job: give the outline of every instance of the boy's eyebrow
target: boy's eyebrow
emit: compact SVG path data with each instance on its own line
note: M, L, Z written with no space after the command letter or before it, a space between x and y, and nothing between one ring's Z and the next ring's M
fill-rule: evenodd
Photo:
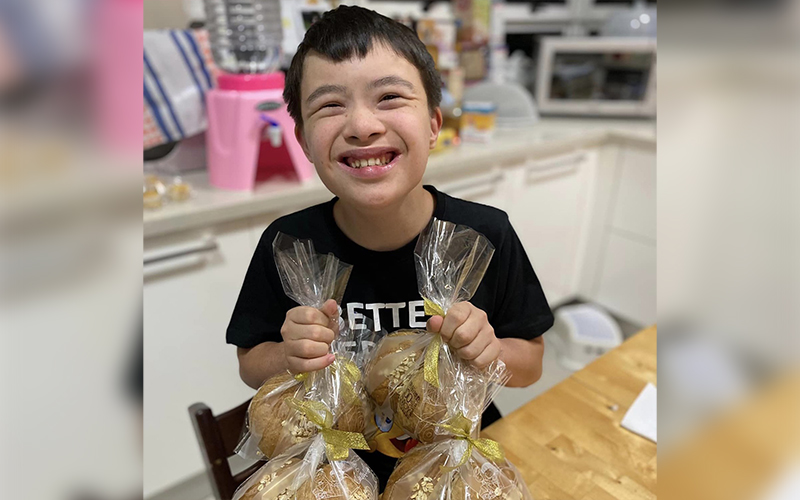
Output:
M414 90L414 85L410 82L398 76L390 75L375 80L371 82L368 86L368 90L373 90L381 87L393 85L398 85L406 87L410 90Z
M374 80L368 84L368 89L373 90L381 87L393 85L398 85L406 87L410 90L414 90L414 85L410 82L396 75L390 75ZM313 91L306 100L307 105L311 103L315 100L326 94L332 93L347 94L347 90L344 86L328 84L330 85L322 85Z
M306 101L307 104L309 104L315 100L326 94L332 93L345 94L347 93L347 89L343 86L339 85L323 85L314 90L309 96Z

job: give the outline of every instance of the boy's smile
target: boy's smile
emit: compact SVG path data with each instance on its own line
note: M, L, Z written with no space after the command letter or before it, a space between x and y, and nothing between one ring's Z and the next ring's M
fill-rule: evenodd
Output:
M441 124L441 114L438 109L431 115L421 77L415 66L377 40L364 59L355 58L337 63L311 52L304 62L301 92L303 126L296 129L296 135L324 184L343 201L362 207L386 207L401 201L415 188L419 186L426 167L429 152L435 144Z

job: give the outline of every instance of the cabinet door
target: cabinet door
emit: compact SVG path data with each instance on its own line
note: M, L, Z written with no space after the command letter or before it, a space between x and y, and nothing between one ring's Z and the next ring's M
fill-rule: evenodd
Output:
M188 233L145 241L144 300L144 497L149 496L203 470L202 458L187 411L190 404L203 401L216 412L223 412L243 402L254 393L240 380L235 347L225 344L225 331L253 251L248 222L237 222L219 226L207 231Z
M508 204L508 192L504 177L503 172L495 169L491 169L487 172L482 174L467 177L463 179L440 182L436 184L438 189L454 197L487 205L495 207L503 210L507 210Z
M653 151L628 147L621 151L619 168L621 169L612 223L613 227L618 230L630 233L656 241L656 155Z
M611 231L608 237L607 246L595 301L622 317L642 325L650 325L656 322L656 278L657 274L656 249L653 244L645 240L635 240Z
M548 159L528 161L509 170L509 182L512 187L509 216L523 244L543 287L549 302L553 305L571 297L576 293L576 275L586 216L590 169L597 156L593 151L580 151Z

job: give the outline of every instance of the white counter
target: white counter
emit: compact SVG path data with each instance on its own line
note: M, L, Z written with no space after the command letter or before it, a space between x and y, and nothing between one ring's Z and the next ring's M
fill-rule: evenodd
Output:
M492 144L463 144L455 149L431 155L425 176L426 183L440 178L476 172L524 158L544 158L580 148L597 146L611 142L633 142L654 147L656 139L656 125L654 121L633 120L557 119L545 119L532 127L520 129L498 129ZM144 238L202 227L274 211L289 213L309 205L325 201L332 196L318 178L303 184L284 181L271 181L259 184L253 192L226 191L209 186L206 171L185 175L184 179L194 187L194 197L186 202L169 205L157 210L144 212L143 221Z

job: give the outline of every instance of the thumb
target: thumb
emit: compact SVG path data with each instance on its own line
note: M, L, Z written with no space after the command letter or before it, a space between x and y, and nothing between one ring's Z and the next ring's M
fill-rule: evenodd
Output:
M338 313L338 305L335 300L331 299L325 302L320 310L330 318L332 319L336 317Z
M435 315L430 318L427 323L427 331L434 333L439 333L443 323L445 319L441 316Z

